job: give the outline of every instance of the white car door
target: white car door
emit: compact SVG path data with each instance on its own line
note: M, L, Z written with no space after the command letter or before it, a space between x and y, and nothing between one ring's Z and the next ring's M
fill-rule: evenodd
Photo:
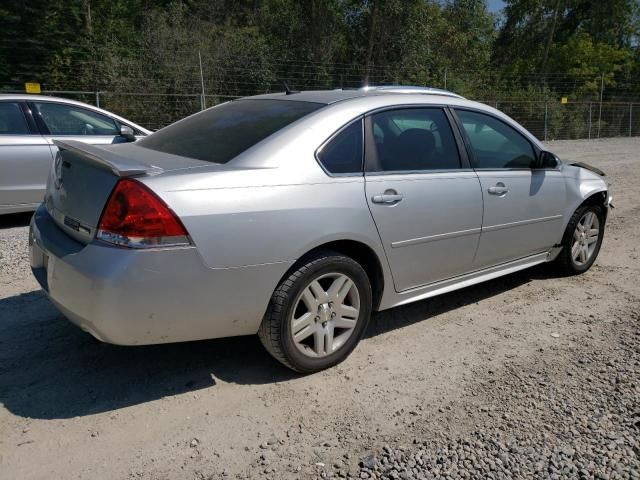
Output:
M45 132L43 135L52 146L54 155L58 148L53 145L53 140L76 140L95 145L105 144L122 143L129 141L124 137L120 135L120 125L111 117L77 105L47 101L30 102L34 116Z
M477 111L456 108L455 112L462 126L470 151L470 158L481 182L484 201L484 215L480 243L474 264L474 269L492 266L546 251L557 242L563 223L563 209L566 204L565 183L561 173L557 168L542 169L538 167L537 152L531 142L522 134L496 117Z
M25 113L22 102L15 100L0 101L0 213L27 210L34 207L43 201L45 180L53 159L51 149L47 141L38 131L33 123Z
M365 139L366 165L365 179L366 197L389 262L397 291L402 291L460 275L470 270L478 244L482 219L482 195L477 174L470 168L461 139L452 129L447 112L441 107L393 108L366 117Z

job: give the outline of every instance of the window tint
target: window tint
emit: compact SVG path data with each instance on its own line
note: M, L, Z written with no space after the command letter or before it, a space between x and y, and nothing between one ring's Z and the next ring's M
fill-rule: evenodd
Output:
M64 104L50 103L35 103L41 117L49 131L53 135L119 135L119 130L114 120L104 115L79 107Z
M343 173L358 173L362 172L362 120L353 123L344 129L327 144L323 146L318 155L320 161L327 171L334 174Z
M535 155L532 145L523 135L504 123L490 116L475 112L460 110L456 110L465 130L470 142L473 153L474 167L487 169L504 168L533 168L535 164Z
M137 145L159 151L216 163L226 163L244 151L281 129L308 114L324 106L323 104L308 102L281 100L237 100L201 112L169 126L138 142Z
M30 132L25 118L22 111L17 103L0 102L0 134L29 134Z
M438 108L414 108L386 111L372 115L373 139L375 143L375 153L368 167L370 171L415 171L449 169L460 169L460 157L450 125L443 110Z

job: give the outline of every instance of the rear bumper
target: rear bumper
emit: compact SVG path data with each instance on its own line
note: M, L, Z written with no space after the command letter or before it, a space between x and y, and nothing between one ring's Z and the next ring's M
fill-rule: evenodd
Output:
M282 263L220 269L213 269L206 266L195 247L140 250L120 248L97 242L84 245L70 238L55 225L46 210L40 206L31 221L30 240L31 265L34 275L53 303L70 320L102 341L123 345L138 345L184 341L250 334L256 333L276 284L290 265Z

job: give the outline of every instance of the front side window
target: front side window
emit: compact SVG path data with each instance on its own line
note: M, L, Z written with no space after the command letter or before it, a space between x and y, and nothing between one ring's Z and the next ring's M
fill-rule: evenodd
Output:
M18 103L0 102L0 134L9 135L21 135L30 133L25 117Z
M381 172L448 170L461 168L460 157L450 125L443 110L439 108L410 108L406 109L390 110L372 115L371 120L372 136L375 147L372 157L368 162L368 171Z
M299 119L324 106L324 104L300 101L247 99L229 102L203 111L171 125L139 141L136 145L158 151L220 164L226 163L264 139Z
M320 149L318 153L318 159L327 171L333 174L362 173L362 157L363 153L362 146L362 121L358 120L345 128Z
M34 103L41 117L51 135L71 135L75 136L90 135L103 135L112 136L119 135L119 131L115 121L109 117L84 108L71 105L54 103Z
M530 142L522 135L514 129L503 122L490 116L476 112L464 110L455 110L461 121L470 143L473 155L473 168L482 169L523 168L528 169L535 167L535 152Z

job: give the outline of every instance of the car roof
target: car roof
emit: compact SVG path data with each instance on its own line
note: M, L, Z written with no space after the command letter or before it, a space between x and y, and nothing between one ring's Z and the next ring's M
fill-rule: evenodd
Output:
M330 90L296 91L272 93L247 97L243 97L246 99L270 99L300 101L330 104L351 99L376 96L396 94L414 94L423 95L431 97L439 97L442 102L444 97L462 99L464 98L459 95L447 90L429 87L401 86L376 86L372 87L365 87L358 89L340 89Z
M269 99L285 101L315 102L326 106L300 120L300 125L310 126L325 123L335 130L334 125L344 125L358 116L380 109L391 107L412 107L417 105L434 106L449 106L470 109L489 114L500 119L523 134L535 145L540 149L544 148L540 141L524 127L504 113L486 104L470 100L449 91L423 87L395 87L372 87L356 90L328 90L274 93L242 98L238 101L254 99Z
M97 108L93 106L79 101L66 98L43 95L31 94L22 94L4 93L0 93L0 100L8 100L31 101L36 101L40 100L45 101L51 101L65 103L74 104L82 106L88 106L92 108Z

